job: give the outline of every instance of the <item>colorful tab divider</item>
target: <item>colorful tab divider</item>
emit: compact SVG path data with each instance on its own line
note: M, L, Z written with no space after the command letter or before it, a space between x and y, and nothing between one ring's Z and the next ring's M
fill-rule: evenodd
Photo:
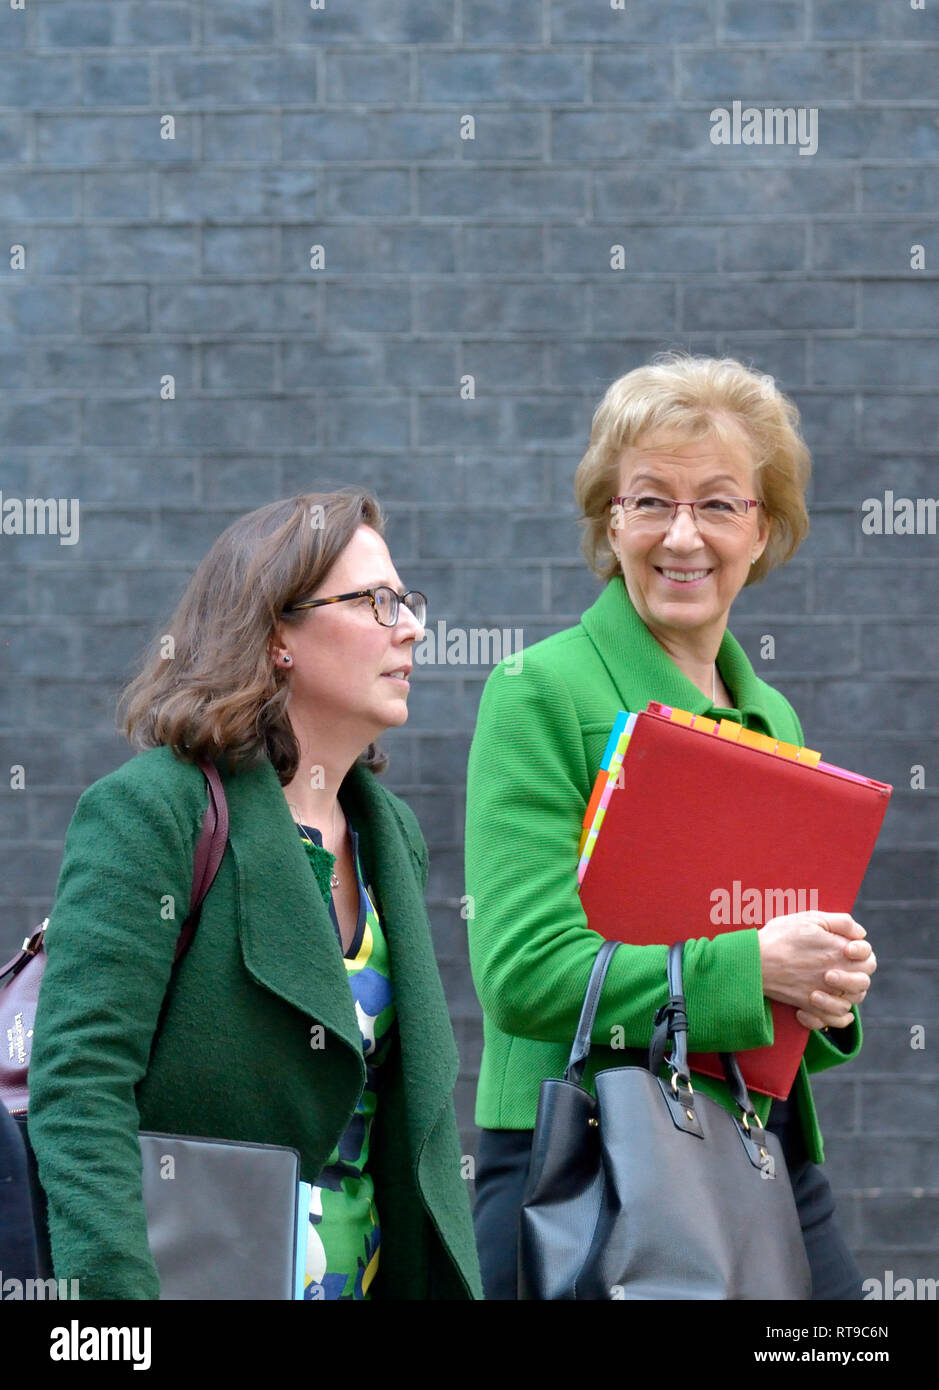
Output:
M584 817L583 828L579 843L578 884L582 881L611 796L619 777L624 755L636 720L636 714L620 711L617 715Z
M791 744L746 728L732 720L715 721L705 716L655 702L649 702L647 712L659 715L679 724L798 762L803 765L860 783L871 784L871 779L822 761L819 751ZM578 885L582 882L613 791L618 782L624 758L637 714L620 711L615 720L583 819L583 829L580 837L577 876Z
M721 720L718 724L702 715L694 715L689 712L650 701L648 712L658 714L699 731L712 732L736 742L796 761L803 765L853 781L868 785L875 784L873 779L822 761L820 751L797 746L745 728L730 720Z
M620 710L617 715L602 758L593 789L582 822L585 832L590 827L607 781L607 775L611 760L616 752L619 739L624 729L628 716L626 712ZM585 837L584 833L581 837L581 848Z
M870 780L821 762L821 752L804 747L799 747L746 728L732 720L722 719L717 723L707 717L656 702L650 702L647 711L667 718L676 723L701 731L713 733L735 742L794 760L808 766L817 767L863 782Z

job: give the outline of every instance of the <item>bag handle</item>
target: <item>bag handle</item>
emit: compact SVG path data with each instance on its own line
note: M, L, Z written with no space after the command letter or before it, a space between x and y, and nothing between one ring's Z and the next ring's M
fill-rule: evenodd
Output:
M178 939L174 957L174 966L189 948L199 921L202 903L213 883L225 851L229 829L229 814L223 786L217 767L206 757L197 762L208 784L209 800L195 849L193 874L189 910ZM49 918L47 917L23 943L19 951L0 967L0 990L9 984L43 950L45 933Z
M229 814L223 786L217 767L209 758L201 758L198 763L208 783L209 800L194 855L194 866L189 911L178 938L174 959L175 966L190 946L201 916L201 906L215 878L226 848L229 830Z
M0 991L15 978L43 948L44 937L48 921L48 916L31 935L25 938L19 951L0 968Z
M581 1086L583 1073L590 1050L592 1033L603 985L612 955L621 943L614 940L605 940L598 951L591 972L573 1045L563 1079Z
M687 1033L688 1029L687 1008L683 990L682 965L684 941L670 945L667 961L669 999L656 1012L648 1053L648 1070L655 1076L666 1061L672 1072L673 1090L682 1085L683 1094L693 1095L688 1064ZM609 939L600 946L591 972L573 1046L563 1080L580 1085L591 1045L592 1034L603 986L613 953L623 943ZM720 1052L719 1057L735 1103L741 1111L743 1128L748 1131L752 1120L760 1130L763 1125L756 1114L736 1058L732 1052ZM672 1054L666 1059L666 1047L671 1040Z
M670 997L656 1012L649 1046L648 1069L656 1075L667 1059L673 1074L673 1086L683 1081L687 1090L692 1091L687 1056L687 1008L683 990L682 965L684 942L676 942L670 946L667 959L667 975ZM671 1056L666 1059L666 1049L669 1041L673 1042Z
M197 762L208 784L209 798L194 855L194 869L189 912L178 937L171 971L171 985L176 967L190 946L200 920L202 904L215 878L227 845L229 829L229 814L222 781L214 763L206 757ZM170 984L165 992L150 1046L148 1069L169 1008L171 989Z
M655 1014L655 1026L649 1048L649 1070L656 1074L665 1060L672 1071L672 1087L676 1090L682 1083L689 1094L693 1094L688 1065L687 1038L687 1008L683 990L682 967L684 942L676 942L669 948L667 968L670 998ZM749 1133L751 1120L761 1130L763 1125L755 1111L735 1055L732 1051L718 1053L727 1083L735 1103L741 1111L743 1128ZM672 1051L669 1058L665 1059L665 1050L668 1039L672 1040Z

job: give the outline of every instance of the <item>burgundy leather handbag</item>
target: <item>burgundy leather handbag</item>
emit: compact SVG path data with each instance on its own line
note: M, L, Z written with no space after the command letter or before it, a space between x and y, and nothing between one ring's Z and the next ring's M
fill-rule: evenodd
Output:
M47 917L30 937L26 938L20 951L0 969L0 1099L8 1112L22 1121L28 1109L28 1072L37 1002L47 957L44 948L44 937L48 921ZM227 844L229 825L228 808L220 775L215 765L206 758L198 762L208 784L209 800L194 855L194 866L189 911L181 929L174 957L174 969L190 945L199 921L202 903L216 875Z

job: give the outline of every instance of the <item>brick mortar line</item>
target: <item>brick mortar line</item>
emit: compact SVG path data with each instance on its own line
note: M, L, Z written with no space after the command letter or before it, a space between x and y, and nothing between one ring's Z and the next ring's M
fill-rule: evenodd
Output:
M195 105L192 98L158 100L136 103L108 103L94 108L84 103L28 106L14 103L0 104L0 114L67 118L83 116L93 120L130 117L161 116L169 106L173 115L225 116L239 114L279 118L301 114L319 115L329 113L344 115L351 121L365 121L376 115L398 114L459 115L462 108L474 103L486 113L504 113L521 116L542 110L564 114L662 113L672 111L709 115L708 104L740 101L741 106L801 108L817 104L819 111L930 111L939 106L939 98L829 96L766 94L751 97L717 92L710 96L607 100L553 99L548 95L489 98L482 87L478 92L450 98L418 98L398 103L385 98L371 102L349 98L322 100L221 102L210 106ZM349 110L353 106L366 108L362 110ZM95 96L93 88L85 95ZM0 71L4 63L0 52Z
M722 53L731 46L734 53L768 52L777 47L797 52L866 51L877 54L896 48L898 54L938 46L933 39L874 37L869 38L811 35L801 39L775 38L719 38L716 34L713 38L697 40L645 40L605 35L587 39L546 38L539 44L511 40L436 39L375 41L351 39L346 42L331 37L302 40L291 39L225 47L192 40L187 44L152 44L153 57L172 59L181 56L200 61L303 55L322 50L328 59L379 56L385 52L409 54L431 49L433 56L470 54L474 56L501 55L566 56L565 45L571 56L594 49L609 53L613 44L623 46L623 55L614 49L614 55L627 57L633 53L665 51L698 54L706 52ZM131 41L106 45L32 45L16 50L5 50L18 56L81 55L125 57L144 46ZM117 9L118 0L112 0L111 8Z

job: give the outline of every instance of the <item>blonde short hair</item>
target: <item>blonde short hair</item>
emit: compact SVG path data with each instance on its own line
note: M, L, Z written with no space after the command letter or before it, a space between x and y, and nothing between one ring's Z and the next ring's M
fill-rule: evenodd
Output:
M806 537L810 525L804 496L811 469L810 453L799 431L799 410L776 386L772 377L752 370L733 358L709 358L675 350L655 355L651 363L633 370L611 383L593 416L589 446L574 475L574 494L581 511L582 549L593 572L607 581L619 572L619 560L609 543L610 497L618 492L619 464L623 450L640 441L653 445L657 438L676 435L688 442L713 434L727 444L743 438L749 448L771 534L763 553L751 568L745 583L758 582L775 566L789 560Z

